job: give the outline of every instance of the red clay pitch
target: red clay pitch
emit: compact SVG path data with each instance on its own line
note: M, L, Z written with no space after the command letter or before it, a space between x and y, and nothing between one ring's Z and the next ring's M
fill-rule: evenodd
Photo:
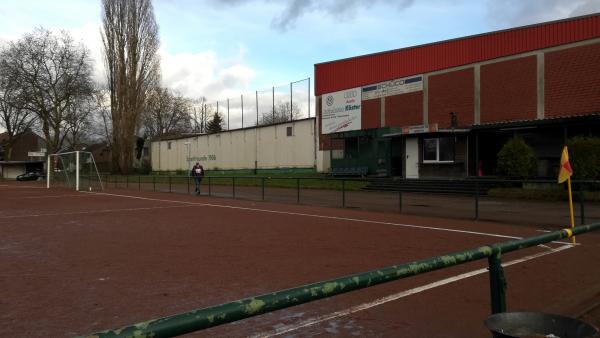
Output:
M0 181L0 337L68 337L82 335L318 281L507 240L486 234L524 237L539 234L537 228L383 213L159 193L118 190L105 191L111 194L81 193L60 189L43 189L41 185ZM428 284L487 267L487 261L478 261L279 311L188 335L194 337L270 337L283 330L281 337L475 337L490 336L482 321L490 314L489 280L486 271L435 287ZM577 237L580 245L572 247L554 243L509 254L503 257L504 264L523 257L526 261L506 267L508 309L551 312L571 316L580 316L598 326L600 319L591 311L600 301L600 234L593 233Z

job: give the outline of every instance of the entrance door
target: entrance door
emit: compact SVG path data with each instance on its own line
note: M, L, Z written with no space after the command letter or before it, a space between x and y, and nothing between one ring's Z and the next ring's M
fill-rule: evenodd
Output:
M418 178L419 176L418 164L419 160L419 156L418 137L406 138L406 178Z
M402 176L403 172L404 146L402 142L402 138L393 138L390 143L391 145L390 149L391 153L390 159L391 163L391 176L396 177Z

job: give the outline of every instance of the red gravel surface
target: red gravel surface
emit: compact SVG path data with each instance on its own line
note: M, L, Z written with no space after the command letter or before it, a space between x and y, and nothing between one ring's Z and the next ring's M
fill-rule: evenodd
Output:
M110 189L109 194L83 193L59 189L45 189L34 183L0 182L0 337L68 337L82 335L318 281L507 240L498 236L530 236L539 234L539 228L365 211L136 191ZM489 280L486 271L438 286L423 287L432 283L487 267L487 261L478 261L279 311L188 335L194 337L269 337L279 330L288 330L282 337L475 337L490 336L482 322L490 312ZM565 245L556 243L508 254L503 257L504 264L523 257L527 260L505 268L508 285L507 309L550 312L582 318L598 326L597 305L600 299L600 233L578 236L578 246L554 252Z

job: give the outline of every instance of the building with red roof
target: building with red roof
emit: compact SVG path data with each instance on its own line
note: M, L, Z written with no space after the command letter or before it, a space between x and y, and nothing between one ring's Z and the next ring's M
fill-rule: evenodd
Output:
M568 138L577 135L600 135L600 13L591 15L544 23L322 63L315 65L315 88L319 149L318 166L323 169L365 168L369 175L394 176L409 178L442 177L459 177L496 174L496 155L508 138L519 136L534 148L538 161L538 177L549 177L555 175L562 146Z

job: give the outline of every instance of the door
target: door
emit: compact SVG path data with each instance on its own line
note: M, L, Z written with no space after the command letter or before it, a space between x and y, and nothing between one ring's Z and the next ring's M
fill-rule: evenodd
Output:
M390 149L391 154L390 158L391 166L391 176L398 177L403 175L404 157L404 145L401 138L393 138L390 143L391 144Z
M407 138L406 141L406 162L405 160L406 166L406 178L419 178L419 170L418 166L419 160L419 155L418 138L414 137L412 138Z

